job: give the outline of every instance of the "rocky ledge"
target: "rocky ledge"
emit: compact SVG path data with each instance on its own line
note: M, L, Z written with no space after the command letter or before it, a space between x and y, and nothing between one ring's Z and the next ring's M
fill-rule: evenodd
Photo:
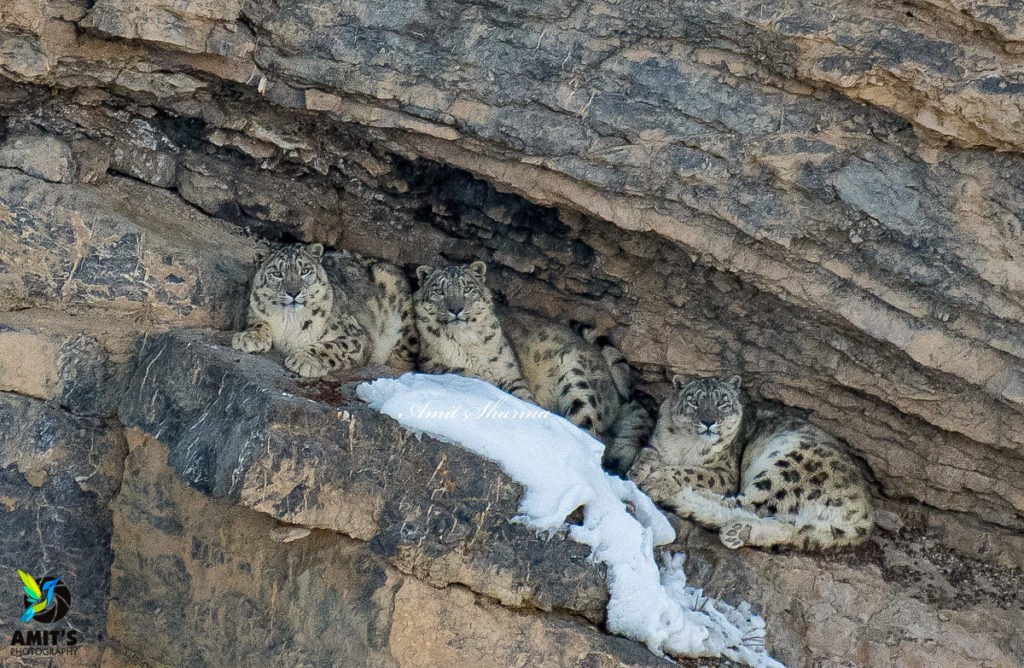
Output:
M522 490L493 464L456 446L411 434L353 397L358 380L378 375L379 369L360 370L359 377L299 382L272 356L245 355L226 347L226 334L185 330L147 339L119 409L130 450L123 489L114 504L115 535L110 628L127 629L129 620L146 613L161 637L190 638L208 623L208 606L224 616L224 628L262 628L266 651L277 651L274 639L295 656L337 657L329 653L302 655L301 641L316 627L332 628L345 606L358 606L362 626L348 638L368 657L403 651L402 603L408 587L416 587L416 599L440 600L456 621L491 611L487 618L531 626L531 632L501 630L494 643L515 643L532 657L576 665L583 651L642 666L659 661L636 644L598 633L607 600L602 569L587 560L587 549L558 534L548 538L512 521ZM1024 657L1016 626L1024 606L1020 572L949 556L926 537L882 531L866 545L821 557L724 550L707 532L681 524L690 577L711 592L733 602L751 600L767 619L771 651L790 665L835 665L859 656L870 665L945 665L1012 666ZM146 634L115 632L123 652L177 665L188 653L243 645L244 631L234 638L209 637L210 647L189 640L148 655ZM358 581L329 594L338 566L341 552L360 564ZM428 656L433 666L448 657L462 663L473 655L451 647ZM546 643L553 623L572 642L557 651ZM435 624L417 615L420 633ZM312 555L334 552L326 562Z
M230 349L225 334L187 330L147 339L119 409L130 450L123 489L114 505L115 536L110 624L122 655L174 665L220 662L246 657L254 642L261 660L290 665L469 665L485 660L573 665L659 665L665 663L638 644L599 632L607 599L603 570L587 559L588 549L561 536L543 537L512 520L522 492L496 465L458 447L413 435L353 397L354 382L298 381L272 356L247 355ZM142 615L150 622L143 629L130 622ZM154 635L164 640L156 649L150 641Z

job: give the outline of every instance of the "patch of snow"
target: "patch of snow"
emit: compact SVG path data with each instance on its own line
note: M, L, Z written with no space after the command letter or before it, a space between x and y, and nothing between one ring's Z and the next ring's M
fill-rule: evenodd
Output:
M516 520L549 534L566 527L565 517L578 507L584 507L584 524L569 527L569 537L592 548L591 558L607 565L609 594L607 630L645 643L654 653L678 656L723 656L758 668L781 667L764 651L765 623L744 603L737 607L703 596L701 589L686 586L682 555L665 555L659 567L653 547L669 543L676 537L667 519L633 483L608 474L601 467L602 444L568 421L506 393L485 381L459 376L408 373L398 378L386 378L359 385L356 393L372 407L392 417L408 429L460 445L496 462L525 489Z

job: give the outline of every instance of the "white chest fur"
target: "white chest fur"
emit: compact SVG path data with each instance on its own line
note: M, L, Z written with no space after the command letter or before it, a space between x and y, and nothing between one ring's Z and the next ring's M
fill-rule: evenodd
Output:
M304 349L321 340L326 328L326 319L322 316L314 316L310 307L305 306L301 308L289 308L273 307L269 310L267 322L271 329L274 347L288 355Z
M495 356L500 344L497 337L487 344L484 343L484 338L488 330L470 323L445 327L434 341L433 357L448 367L465 369L468 373L481 374L494 364L487 361Z

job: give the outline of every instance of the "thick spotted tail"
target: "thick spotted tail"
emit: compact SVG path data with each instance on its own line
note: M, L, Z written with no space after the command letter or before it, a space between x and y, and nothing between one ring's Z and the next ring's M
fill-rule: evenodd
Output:
M651 414L639 401L633 400L623 404L620 410L618 419L607 442L602 461L604 468L614 474L625 477L641 449L649 443L654 429L654 421Z
M382 363L398 371L407 371L415 369L419 351L419 338L414 319L411 291L407 280L398 268L393 265L356 255L356 259L367 265L373 284L373 293L369 300L370 308L374 321L372 337L375 347L370 356L371 362Z
M620 351L616 348L606 336L599 336L594 327L578 321L572 320L569 326L587 342L598 347L609 368L612 380L618 394L623 402L630 401L633 389L632 373L627 361Z
M731 550L742 546L777 547L789 547L804 550L820 550L861 542L870 532L873 522L869 513L837 507L828 513L821 512L814 516L794 515L760 516L747 506L743 496L725 497L709 492L683 488L671 502L677 514L691 519L707 527L718 530L721 542Z

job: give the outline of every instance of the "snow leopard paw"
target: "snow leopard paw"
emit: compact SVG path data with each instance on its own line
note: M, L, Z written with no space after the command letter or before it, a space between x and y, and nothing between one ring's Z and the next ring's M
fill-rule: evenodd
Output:
M750 539L752 528L750 524L739 522L735 522L724 526L720 530L719 538L723 545L730 549L736 549L744 545Z

